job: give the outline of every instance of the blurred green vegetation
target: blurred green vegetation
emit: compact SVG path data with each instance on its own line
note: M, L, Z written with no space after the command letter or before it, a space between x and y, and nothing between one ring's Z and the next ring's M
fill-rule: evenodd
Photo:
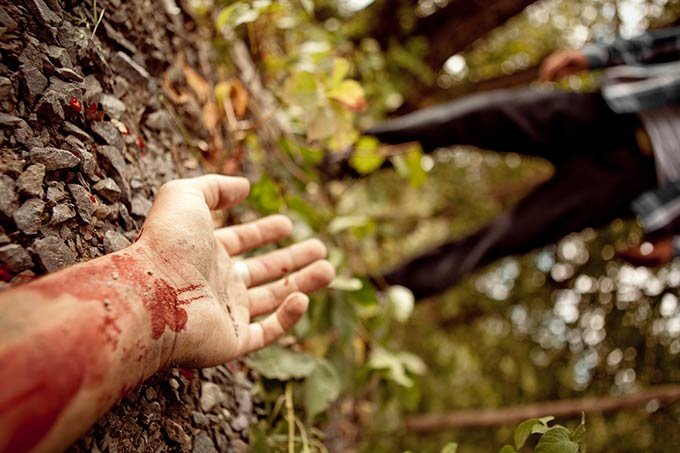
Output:
M533 4L465 49L454 49L444 69L428 63L428 36L408 35L426 11L434 14L448 2L320 0L236 2L193 0L198 24L214 30L220 72L236 74L230 50L236 40L245 42L267 90L275 94L285 130L274 148L266 144L256 129L238 139L238 148L246 151L245 173L255 182L249 206L259 213L284 212L294 217L296 239L316 235L328 243L339 277L330 291L314 296L309 313L287 344L254 355L249 363L264 376L256 388L265 414L252 429L252 451L302 451L437 452L454 440L460 453L497 451L512 440L514 426L490 429L479 428L420 435L407 432L402 425L403 414L500 407L556 399L629 394L651 385L680 382L680 308L678 301L680 262L655 270L631 267L614 258L616 248L639 241L641 232L634 222L617 220L605 228L574 233L556 244L520 257L508 257L471 276L443 296L417 304L413 312L407 294L379 293L362 276L386 269L428 247L475 230L551 174L550 166L541 160L460 147L444 148L427 157L413 147L395 161L396 170L375 170L387 157L379 144L360 139L359 130L385 117L481 89L506 86L504 79L530 69L551 51L621 34L625 36L673 22L680 14L680 0L543 0ZM587 443L589 452L676 451L680 448L680 405L649 404L644 408L605 415L587 414ZM326 153L342 152L356 142L361 152L353 166L370 176L360 179L329 180L318 168ZM596 86L597 74L563 80L558 89L588 90ZM573 429L580 423L577 418L561 421Z

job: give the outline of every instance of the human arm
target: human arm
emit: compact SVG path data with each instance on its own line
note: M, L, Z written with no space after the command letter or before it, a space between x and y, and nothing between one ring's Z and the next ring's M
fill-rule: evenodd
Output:
M587 69L595 69L624 64L649 64L680 60L680 27L675 27L651 31L630 39L619 38L609 44L602 44L596 43L590 44L579 50L569 49L556 51L544 60L539 71L539 77L541 81L548 81L574 74Z
M307 309L307 293L327 285L335 275L332 266L324 259L325 247L317 240L305 241L287 248L244 260L249 276L241 276L230 257L290 235L291 223L284 216L274 216L244 225L214 230L209 210L225 209L245 199L249 188L245 179L213 176L174 181L162 187L137 242L123 250L0 293L0 433L0 452L53 451L67 447L122 396L160 369L170 364L200 367L220 364L274 342L294 326ZM252 317L267 314L263 321L250 323Z

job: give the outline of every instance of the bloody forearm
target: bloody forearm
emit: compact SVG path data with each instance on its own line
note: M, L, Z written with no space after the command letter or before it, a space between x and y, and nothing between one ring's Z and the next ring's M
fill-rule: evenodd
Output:
M163 276L162 270L146 257L142 248L135 245L126 250L70 268L23 286L0 293L0 429L0 452L51 451L65 447L82 433L122 396L172 359L176 333L187 323L187 314L182 305L192 299L197 286L189 286L179 289Z

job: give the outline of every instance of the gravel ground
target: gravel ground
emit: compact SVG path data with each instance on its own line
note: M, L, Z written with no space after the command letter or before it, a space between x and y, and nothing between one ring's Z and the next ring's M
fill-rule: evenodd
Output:
M167 93L169 85L180 92L188 83L172 63L179 59L209 80L210 43L201 39L182 5L172 0L98 0L95 12L91 1L22 0L0 5L0 286L21 284L40 275L123 248L135 239L160 185L167 180L201 173L195 153L208 138L200 126L200 105L190 96L176 103L177 93ZM237 362L206 370L169 370L158 374L125 398L68 451L118 452L145 451L239 452L247 450L247 431L254 414L249 371ZM104 17L92 33L102 8Z

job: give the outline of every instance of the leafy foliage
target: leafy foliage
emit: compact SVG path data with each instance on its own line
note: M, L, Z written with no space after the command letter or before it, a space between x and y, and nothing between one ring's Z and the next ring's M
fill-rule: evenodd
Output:
M476 82L526 68L557 46L577 45L596 34L611 35L615 25L605 0L542 1L464 52L464 71L452 74L424 63L428 48L422 36L388 41L371 33L380 26L379 12L391 6L405 24L416 19L413 4L377 0L363 12L347 12L337 1L227 1L193 0L198 25L214 31L220 78L212 98L222 122L234 111L233 140L223 151L254 182L246 215L283 212L295 219L294 239L319 236L328 246L339 276L327 292L313 296L308 315L285 343L253 355L248 363L263 376L254 389L267 415L250 428L252 451L325 451L324 443L371 452L413 451L490 452L512 439L501 451L585 451L585 429L583 423L572 431L543 419L525 421L515 429L473 430L424 436L405 433L401 421L402 413L493 407L527 401L579 395L632 392L640 385L677 380L672 358L680 351L679 309L661 312L656 308L680 286L677 266L646 273L613 261L614 248L639 239L637 227L618 221L598 232L588 230L524 257L508 258L475 275L444 296L415 306L407 291L378 291L366 276L437 243L473 231L551 173L545 163L511 154L499 155L455 148L426 157L418 146L386 147L359 131L393 111L432 102L433 85L448 88L447 97L465 92ZM656 437L679 442L674 429L678 408L654 414L655 424L643 413L618 414L613 420L598 416L589 417L588 441L594 451L646 450ZM266 90L274 95L273 111L254 110L249 92L232 79L237 72L232 53L235 40L245 42ZM366 179L354 181L330 181L321 168L327 157L349 150L355 150L349 164ZM592 76L566 80L562 86L581 90L595 85ZM679 6L672 0L657 14L650 5L650 21L662 21ZM274 141L264 131L271 121L282 126ZM388 161L395 170L378 170Z

